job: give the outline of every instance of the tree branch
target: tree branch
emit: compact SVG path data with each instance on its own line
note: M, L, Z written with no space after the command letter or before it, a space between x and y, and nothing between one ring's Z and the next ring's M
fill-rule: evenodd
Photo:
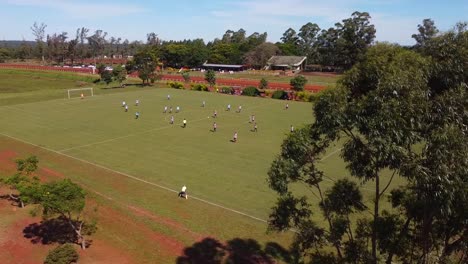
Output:
M380 191L379 198L385 193L386 189L387 190L393 179L395 174L396 174L396 170L394 170L390 179L385 187L382 191L381 193Z

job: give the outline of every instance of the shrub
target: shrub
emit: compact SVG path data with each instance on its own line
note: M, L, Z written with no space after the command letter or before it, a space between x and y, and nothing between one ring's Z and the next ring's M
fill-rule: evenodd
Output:
M264 93L265 91L265 96L270 97L271 97L275 90L269 89L265 89Z
M257 96L261 93L259 91L256 87L250 86L242 90L242 95L247 96Z
M197 91L209 91L208 87L206 85L202 84L195 84L191 85L192 88L190 89Z
M301 91L296 94L296 99L300 100L301 101L310 102L314 100L315 96L313 93L305 91Z
M172 88L177 89L184 89L184 87L183 83L177 82L168 82L167 85Z
M60 245L54 249L50 251L49 252L44 262L44 264L65 264L76 263L78 260L79 256L74 247L70 244L63 244L65 245Z
M222 87L220 91L221 91L221 93L229 94L233 94L234 90L232 87Z
M275 99L286 99L287 97L287 92L286 92L282 90L277 90L273 93L272 98Z
M191 78L190 79L190 75L189 72L185 71L181 73L181 74L183 78L186 83L189 83Z
M260 81L259 85L259 89L266 89L268 86L268 81L264 78L263 77Z
M290 80L290 84L293 89L293 90L298 91L303 91L304 89L305 84L307 83L307 79L303 76L301 75L299 75Z

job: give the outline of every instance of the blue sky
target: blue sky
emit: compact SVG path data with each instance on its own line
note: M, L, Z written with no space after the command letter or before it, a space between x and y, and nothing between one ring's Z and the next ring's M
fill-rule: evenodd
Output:
M468 0L447 0L443 1L431 0L280 0L181 0L173 1L109 0L0 0L0 40L33 40L30 28L35 21L47 24L46 33L67 31L73 37L78 27L86 27L93 31L99 29L106 31L111 36L126 38L130 40L145 40L147 33L154 32L164 40L175 40L199 38L209 41L222 36L227 29L245 29L248 35L254 32L268 32L268 41L275 42L279 40L283 32L290 27L298 31L301 26L308 22L315 22L322 28L328 28L336 22L349 17L353 11L368 11L377 29L377 40L395 42L402 44L414 44L411 35L416 32L417 25L425 18L433 18L440 30L449 30L459 21L468 21Z

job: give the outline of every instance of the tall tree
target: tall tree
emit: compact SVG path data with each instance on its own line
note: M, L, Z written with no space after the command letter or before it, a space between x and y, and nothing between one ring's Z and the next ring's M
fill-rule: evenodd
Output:
M87 49L86 51L87 45L86 47L85 42L87 39L87 35L89 31L89 29L82 27L79 31L78 36L79 34L79 40L78 53L82 62L85 57L86 57Z
M272 43L267 42L259 45L254 48L250 51L245 54L244 57L244 63L248 65L250 65L256 68L260 68L264 67L269 59L273 56L278 55L280 54L280 50L276 45Z
M94 60L95 65L96 65L97 57L99 56L103 56L103 51L107 42L106 38L107 34L107 32L103 32L102 30L96 30L94 34L91 36L87 38L89 46L90 46Z
M415 48L416 46L418 48L424 46L427 41L432 38L436 36L439 31L435 25L434 21L431 19L424 19L422 24L418 24L418 34L413 34L412 37L416 42Z
M301 27L299 31L298 36L300 37L299 42L300 50L302 54L303 55L308 57L309 61L316 61L316 52L315 48L316 46L315 44L317 40L317 36L320 31L320 27L317 24L309 22Z
M371 209L372 221L362 219L359 226L363 230L355 230L359 234L352 240L351 231L348 239L354 242L345 244L345 252L341 252L342 236L349 227L341 217L334 219L332 208L324 209L324 215L330 219L330 230L339 231L333 239L328 238L337 249L337 258L342 260L348 258L347 262L363 262L367 259L376 264L379 256L386 251L379 249L379 230L382 211L381 202L395 176L400 174L404 164L414 162L413 148L421 142L420 128L424 123L427 115L424 111L428 109L427 82L429 73L428 61L417 54L391 45L380 44L369 49L364 58L344 76L339 88L325 91L314 107L316 119L312 126L308 141L300 141L287 149L292 150L311 149L311 153L302 159L309 159L307 166L296 167L299 160L292 158L289 162L289 156L281 155L272 165L273 172L279 172L270 174L270 183L281 196L271 218L271 224L282 223L291 223L300 230L299 239L312 239L307 230L301 229L301 223L310 221L308 213L302 218L302 210L308 210L309 206L305 198L296 198L287 187L290 182L301 181L307 184L315 184L326 173L317 169L317 162L331 144L339 140L344 141L341 156L346 164L349 175L365 182L372 181L374 186L374 197ZM278 210L284 206L284 200L290 203L289 208L299 208L295 211ZM353 248L359 250L360 254L349 255ZM318 244L314 243L309 244L309 248ZM303 179L299 176L305 173ZM369 232L362 232L367 228ZM370 239L371 245L367 244Z
M130 73L134 71L138 72L138 76L142 81L144 85L148 85L156 79L157 75L156 70L159 64L158 51L153 47L148 46L139 51L134 57L132 61L129 61L126 65L127 71Z
M40 203L43 209L43 214L45 218L48 218L58 216L62 219L71 227L77 238L77 243L80 244L82 249L86 249L87 244L86 237L90 235L96 231L96 227L95 223L86 221L83 217L83 212L85 205L85 201L86 193L82 188L68 179L65 180L48 183L42 187L43 191L41 192L44 194L41 199Z
M42 63L44 63L45 59L45 47L44 43L45 35L45 29L47 26L46 24L42 23L40 25L36 22L35 21L31 29L37 43L37 47L38 53L42 60Z
M147 34L147 40L146 44L152 46L156 46L161 44L161 41L157 34L153 32Z
M216 73L212 70L208 70L207 72L206 70L205 77L205 81L207 81L211 88L212 87L215 85L216 85Z

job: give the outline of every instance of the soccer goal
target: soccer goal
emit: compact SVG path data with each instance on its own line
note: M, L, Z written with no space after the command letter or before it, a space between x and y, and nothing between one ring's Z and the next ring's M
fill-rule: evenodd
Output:
M90 96L94 96L94 93L93 88L79 88L75 89L68 89L67 91L68 97L68 99L84 97Z

